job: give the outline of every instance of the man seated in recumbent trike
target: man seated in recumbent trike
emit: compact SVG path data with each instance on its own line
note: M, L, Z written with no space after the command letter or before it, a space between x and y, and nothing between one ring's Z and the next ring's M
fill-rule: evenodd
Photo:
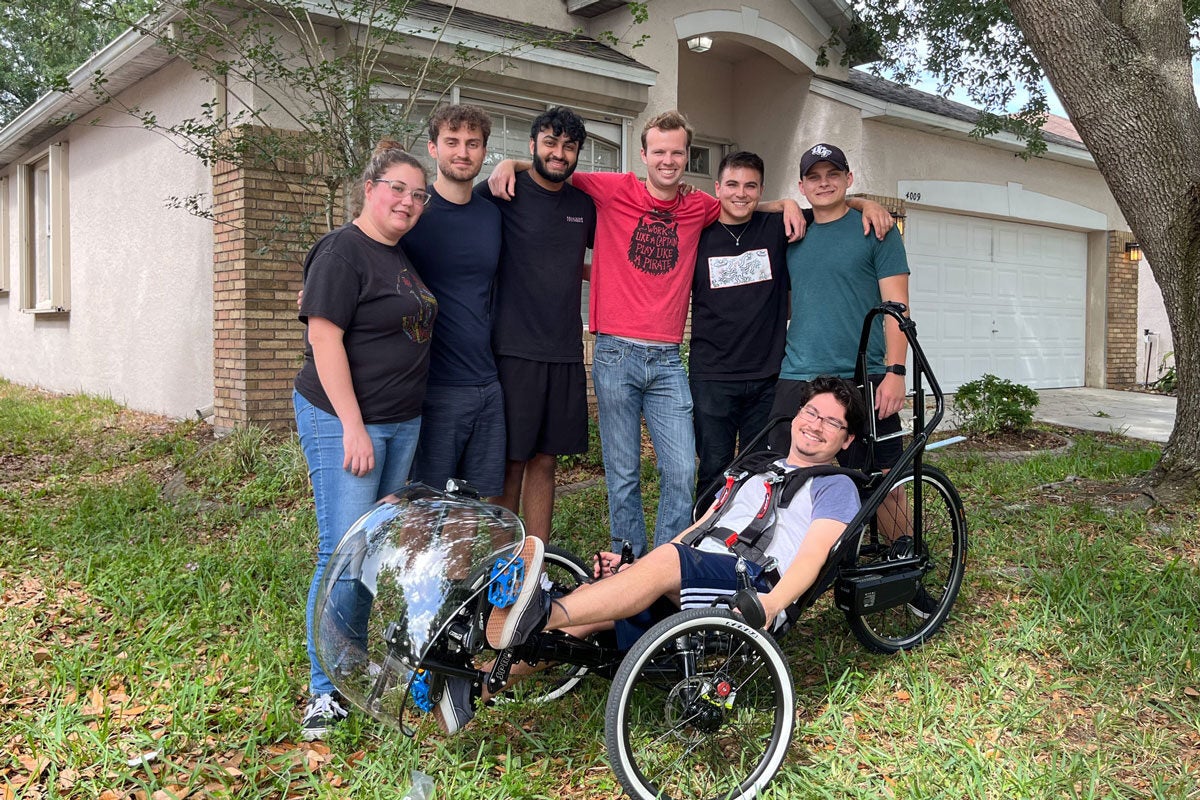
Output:
M541 569L543 545L536 537L525 537L521 552L526 575L509 606L491 608L486 627L487 643L498 651L518 646L537 631L559 630L583 638L599 629L616 627L618 638L630 642L641 632L631 620L665 597L680 608L709 607L720 597L732 596L748 583L755 588L769 627L783 619L785 610L813 584L832 547L861 506L858 487L846 474L808 474L795 471L833 464L837 453L847 447L861 428L865 412L860 392L849 380L824 376L813 380L790 427L791 439L787 454L755 476L738 482L734 491L728 488L704 517L665 546L657 548L625 567L616 553L599 553L595 570L604 579L581 586L563 597L550 597L537 578ZM474 717L476 702L487 693L481 684L463 677L448 677L435 714L444 732L454 733ZM744 577L738 574L739 555L743 557Z

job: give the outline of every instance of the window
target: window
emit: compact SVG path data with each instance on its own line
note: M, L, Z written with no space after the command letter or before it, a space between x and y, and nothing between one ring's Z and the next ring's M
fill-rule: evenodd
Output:
M529 146L531 126L537 112L518 112L486 107L492 119L492 129L488 144L488 154L480 179L485 179L495 164L506 158L525 160L530 158ZM593 129L597 127L612 128L617 127L585 119L588 136L579 154L577 170L588 172L615 172L621 170L620 147L598 135Z
M66 143L52 145L47 151L19 168L18 205L20 238L19 258L21 281L21 309L35 313L60 313L69 309L69 254L67 200Z
M617 172L622 170L619 145L611 143L589 133L589 135L579 156L579 169L583 171L600 172Z
M9 218L9 181L7 176L0 176L0 295L8 294L10 277L9 266L10 241L9 234L10 227Z
M699 179L715 180L715 171L720 161L729 149L726 144L709 140L698 139L689 147L688 162L686 172L689 176Z

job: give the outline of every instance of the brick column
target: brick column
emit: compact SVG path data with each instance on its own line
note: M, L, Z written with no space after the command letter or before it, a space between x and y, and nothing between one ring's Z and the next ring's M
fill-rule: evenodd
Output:
M850 197L856 197L877 202L890 212L903 215L906 213L906 206L905 201L899 198L872 194L851 194Z
M1125 244L1134 240L1132 233L1120 231L1109 231L1107 254L1105 345L1106 388L1128 388L1136 383L1138 336L1137 323L1138 301L1138 263L1129 261L1125 253Z
M291 397L291 383L303 359L303 327L296 317L296 294L302 287L302 257L321 232L304 230L296 222L320 210L313 196L304 192L304 166L285 161L262 167L219 161L213 165L214 255L214 426L220 432L248 424L280 429L294 425Z

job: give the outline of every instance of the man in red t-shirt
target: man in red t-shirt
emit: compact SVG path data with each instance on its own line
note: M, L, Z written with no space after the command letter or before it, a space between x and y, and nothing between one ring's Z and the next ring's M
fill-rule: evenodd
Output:
M689 305L689 297L700 231L719 217L718 200L703 192L680 192L693 132L684 115L671 110L647 121L641 135L641 157L648 173L644 180L631 173L574 173L571 183L591 196L598 212L591 277L589 327L596 335L592 374L599 410L599 420L613 543L629 540L638 556L646 550L646 530L640 486L641 420L645 418L658 460L660 491L654 543L659 545L690 525L695 475L695 455L691 397L679 350ZM514 172L529 168L529 162L504 161L493 171L488 184L495 197L511 197ZM798 204L788 200L763 204L763 210L784 211L790 234L803 231Z

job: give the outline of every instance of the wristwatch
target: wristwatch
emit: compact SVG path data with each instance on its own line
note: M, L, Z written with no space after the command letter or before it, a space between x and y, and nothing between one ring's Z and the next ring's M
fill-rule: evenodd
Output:
M884 372L894 374L901 376L906 376L906 367L902 364L893 364L885 367Z

